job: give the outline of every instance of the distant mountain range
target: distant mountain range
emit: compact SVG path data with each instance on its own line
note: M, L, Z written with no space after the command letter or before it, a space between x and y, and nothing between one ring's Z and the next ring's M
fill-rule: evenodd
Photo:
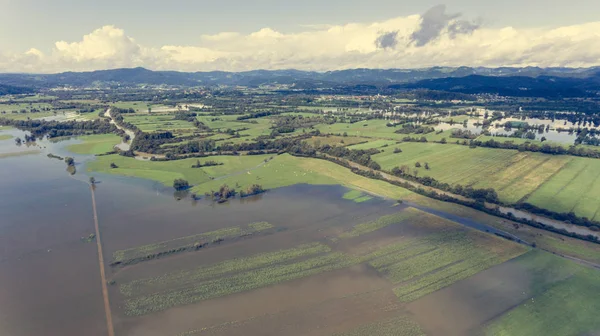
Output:
M440 67L423 69L357 69L322 72L316 72L293 70L258 70L243 72L226 72L220 71L198 72L154 71L142 68L118 69L87 72L67 72L56 74L0 74L0 85L14 87L37 89L44 89L67 86L74 87L126 87L144 85L162 85L187 87L204 86L238 86L257 87L263 85L285 85L290 89L306 90L355 88L359 90L395 90L420 88L465 93L498 93L503 95L530 96L544 96L548 94L562 96L578 96L590 91L600 91L600 67L588 68L544 68L532 67L518 68L506 67L500 68Z

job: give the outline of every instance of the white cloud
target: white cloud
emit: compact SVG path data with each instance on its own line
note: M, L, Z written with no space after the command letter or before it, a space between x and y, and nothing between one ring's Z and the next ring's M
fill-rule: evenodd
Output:
M113 26L104 26L73 42L62 41L56 42L52 51L46 55L34 47L24 54L6 53L0 56L0 72L54 72L70 70L86 70L140 66L160 70L204 71L217 70L237 71L255 69L271 69L294 68L308 70L326 70L363 67L374 68L413 68L439 65L454 66L529 66L587 66L600 65L600 22L547 29L521 29L510 27L495 29L483 27L457 31L456 26L451 26L453 21L442 15L442 29L437 24L425 43L414 43L413 36L424 23L423 16L414 15L371 23L351 23L343 25L325 25L306 27L304 31L293 33L283 33L270 28L264 28L249 34L226 32L213 35L201 35L197 45L168 45L157 48L143 47L121 29ZM378 39L387 34L384 48Z

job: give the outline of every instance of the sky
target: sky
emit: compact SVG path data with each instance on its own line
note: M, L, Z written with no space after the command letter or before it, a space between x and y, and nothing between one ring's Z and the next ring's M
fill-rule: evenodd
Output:
M354 68L418 68L434 66L557 66L584 67L600 65L600 0L449 0L445 2L422 0L326 0L223 0L217 1L195 0L105 0L101 1L71 0L0 0L0 72L52 73L142 66L154 70L201 71L219 70L238 71L257 69L296 69L321 71Z

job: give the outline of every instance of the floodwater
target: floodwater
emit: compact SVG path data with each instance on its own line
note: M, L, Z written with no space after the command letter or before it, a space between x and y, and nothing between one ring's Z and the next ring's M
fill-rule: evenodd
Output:
M82 242L81 237L86 237L94 231L91 213L91 198L89 189L84 183L71 177L66 171L64 162L46 157L46 151L38 154L0 158L0 335L20 336L41 335L106 335L106 329L95 243ZM16 146L11 138L9 144L0 143L0 153L22 148ZM23 133L15 130L1 131L22 137ZM53 148L55 144L40 142L41 147Z
M205 199L193 200L159 184L141 179L94 174L97 181L95 193L113 319L116 335L172 336L208 327L202 335L327 335L353 329L361 325L408 314L413 315L430 334L455 334L478 327L484 319L519 301L521 275L499 287L486 287L490 277L453 287L467 289L478 285L482 288L477 295L436 294L434 301L428 296L409 305L400 304L391 290L393 286L372 267L361 264L271 286L177 307L138 317L126 316L126 298L119 291L120 284L183 270L188 270L246 256L292 248L302 244L319 242L327 245L352 226L403 210L409 206L377 198L358 204L341 197L348 190L343 187L300 185L276 189L255 197L218 204ZM82 239L94 232L91 197L84 165L92 156L70 154L65 148L79 140L71 139L55 143L40 140L37 146L41 153L0 159L0 309L0 335L20 336L45 335L107 335L96 243ZM264 221L271 223L275 229L250 236L225 241L198 251L181 253L124 267L113 267L109 265L115 251L201 233ZM338 244L339 250L350 254L358 249L392 243L401 236L416 234L410 227L391 226L384 229ZM462 307L456 314L457 328L448 327L443 311L431 319L429 310L436 304L440 307ZM65 162L46 157L48 153L76 158L78 172L73 177L66 171ZM479 310L486 297L499 298L509 296L491 310ZM0 142L0 152L20 149L10 140ZM487 232L488 227L456 220L461 224ZM24 133L16 130L3 130L15 136L23 137ZM477 311L481 316L474 320L472 311ZM436 214L430 208L421 210Z

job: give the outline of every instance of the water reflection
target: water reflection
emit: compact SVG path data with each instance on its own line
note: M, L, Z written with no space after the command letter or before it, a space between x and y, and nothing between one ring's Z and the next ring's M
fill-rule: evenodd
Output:
M529 131L535 138L530 140L545 141L549 141L569 145L573 145L578 136L576 132L560 131L558 130L577 126L572 123L564 121L557 121L529 118L522 119L514 118L507 118L497 121L485 128L482 122L484 118L478 119L471 118L466 120L466 123L461 123L441 122L433 127L436 131L461 130L469 131L475 135L488 135L496 137L502 137L497 141L510 141L515 132L520 130L518 126L521 123L526 123L531 129L522 129L522 136L519 138L524 138ZM506 123L512 123L513 127L506 127ZM542 126L537 129L536 126Z

